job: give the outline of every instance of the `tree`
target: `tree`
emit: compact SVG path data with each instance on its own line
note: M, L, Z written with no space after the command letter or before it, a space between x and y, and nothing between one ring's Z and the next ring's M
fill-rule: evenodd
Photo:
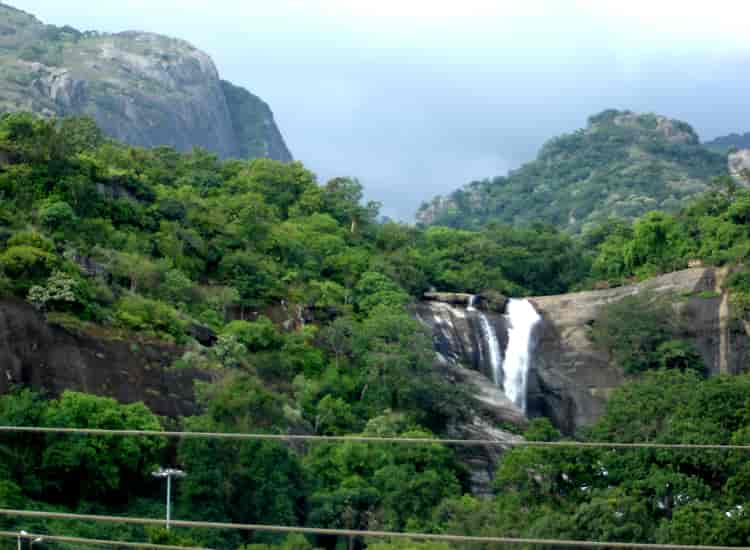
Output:
M409 296L397 285L392 281L383 275L375 272L365 272L361 277L354 290L354 303L359 311L367 314L377 306L384 306L394 308L399 308L405 306L410 300Z
M29 289L28 298L29 302L38 309L44 311L51 307L58 307L68 304L72 304L78 301L76 293L78 283L76 279L60 271L55 271L48 279L44 286L33 286Z
M593 342L610 353L612 360L628 374L634 374L647 370L661 367L670 368L693 368L702 372L705 368L700 357L691 345L677 339L680 329L680 321L667 299L646 293L632 296L628 296L603 308L592 328L590 335Z
M158 460L165 443L163 438L147 437L92 436L84 437L56 434L46 436L46 445L41 455L40 471L44 481L42 490L47 498L73 503L81 499L111 498L118 499L129 493L132 487L147 479ZM40 425L54 427L151 430L160 432L162 428L158 418L141 403L120 406L114 399L67 391L57 400L53 401L43 410L40 420Z

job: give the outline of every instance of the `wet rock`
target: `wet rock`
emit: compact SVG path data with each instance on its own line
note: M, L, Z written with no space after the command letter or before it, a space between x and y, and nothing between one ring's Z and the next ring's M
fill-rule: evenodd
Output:
M209 327L196 323L192 323L188 328L187 333L205 347L212 347L217 342L218 338L217 334Z

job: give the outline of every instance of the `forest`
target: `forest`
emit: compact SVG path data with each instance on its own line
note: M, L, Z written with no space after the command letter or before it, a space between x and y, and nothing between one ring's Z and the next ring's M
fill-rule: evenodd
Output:
M742 267L750 250L750 191L724 175L674 213L651 212L634 220L606 219L575 235L548 224L506 225L492 222L474 230L435 226L423 228L381 220L377 204L363 202L363 188L355 178L339 177L322 184L300 162L283 163L266 159L223 161L201 149L182 154L166 147L143 149L106 140L90 118L47 120L19 112L0 119L0 289L4 300L26 300L51 322L71 330L130 341L159 340L181 345L185 353L170 368L194 367L215 372L215 382L195 385L202 412L187 418L162 418L140 403L123 405L109 398L67 391L56 397L20 386L0 398L0 425L336 435L356 434L424 438L444 436L449 426L472 417L472 399L435 372L431 336L410 314L409 306L426 291L495 292L510 296L554 294L606 284L613 286L686 267L691 260L734 268L728 281L738 312L750 316L750 272ZM175 516L184 519L337 528L641 542L738 545L750 543L750 519L746 510L750 471L743 451L691 451L518 448L502 454L490 499L470 495L467 469L450 445L315 444L295 446L277 442L25 434L0 436L0 507L162 518L164 485L150 475L157 465L177 465L190 474L175 483ZM522 435L529 439L635 442L750 444L750 376L707 378L699 357L670 333L666 310L653 303L638 320L615 307L593 335L631 378L613 394L603 418L579 434L560 434L545 418L533 419ZM153 528L56 520L0 518L1 529L225 548L307 548L444 549L449 544L223 531ZM261 313L279 302L312 312L316 321L287 331ZM195 325L214 332L216 344L204 347L192 336Z
M541 220L578 233L587 231L610 217L632 220L654 209L675 213L695 194L707 191L710 180L727 172L727 153L701 144L693 128L686 123L661 116L609 109L588 118L587 127L551 139L542 146L536 158L503 176L474 181L444 198L440 197L424 204L416 217L427 225L440 225L477 230L493 220L520 226Z

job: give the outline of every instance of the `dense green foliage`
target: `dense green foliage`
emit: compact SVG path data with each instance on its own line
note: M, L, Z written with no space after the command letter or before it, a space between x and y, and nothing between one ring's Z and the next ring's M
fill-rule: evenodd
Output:
M705 372L705 366L700 356L691 343L680 338L684 330L684 321L678 316L669 300L653 296L648 293L642 293L637 295L626 297L603 308L591 330L591 337L595 344L607 350L615 364L622 368L627 374L634 374L653 369L690 369L700 372Z
M68 392L55 399L19 388L0 398L0 424L283 433L356 434L426 438L472 418L471 399L435 372L431 336L408 314L408 305L429 289L469 292L493 291L511 295L552 294L603 281L613 285L686 266L692 258L715 264L742 264L750 250L750 192L718 179L713 190L675 214L653 212L631 223L621 220L594 226L575 239L544 223L514 227L489 223L480 231L377 222L377 204L363 204L361 185L352 178L336 178L323 185L300 163L283 164L265 159L221 162L201 149L183 155L165 147L147 150L107 142L89 119L46 121L18 113L0 119L0 148L6 160L0 167L0 292L29 302L50 319L117 338L170 340L185 352L172 368L210 368L215 382L198 385L201 413L187 419L159 419L142 405L121 405L109 399ZM0 506L163 517L163 485L149 474L157 464L184 467L189 477L175 482L175 515L179 518L340 528L409 530L481 535L532 536L662 542L746 544L750 535L746 513L747 473L742 454L520 448L503 454L491 499L470 497L468 473L451 448L433 445L396 446L353 443L301 447L266 441L136 439L24 434L0 439ZM615 303L593 324L591 337L627 372L638 376L615 393L604 417L581 438L610 441L750 443L749 377L704 379L702 360L682 337L682 325L671 306L646 295ZM402 541L368 541L199 530L164 530L53 521L1 521L3 527L89 536L260 550L274 546L297 549L371 546L380 549L445 550L449 545ZM750 319L750 271L737 266L727 280L737 314ZM548 440L561 437L547 421L533 420L526 437ZM216 334L213 346L202 346L192 336L198 325ZM313 323L293 321L301 310L315 318Z
M706 190L710 178L727 173L726 157L701 146L690 125L651 114L637 115L627 111L608 110L590 118L587 128L553 139L545 144L534 161L527 163L507 176L473 182L445 198L439 197L421 207L418 218L426 224L472 229L478 228L490 222L525 224L540 221L579 231L613 216L631 219L658 208L673 213L680 208L684 199Z
M728 176L713 180L710 192L698 197L677 213L651 212L631 224L611 221L595 228L583 238L596 245L592 268L592 277L618 283L633 277L640 279L656 274L687 268L690 260L699 260L706 264L721 265L746 262L750 253L750 235L747 230L747 224L750 219L750 189L739 186Z
M217 381L200 389L205 413L182 421L183 427L196 430L281 432L300 430L320 434L376 433L420 437L440 433L469 415L470 399L434 371L431 337L405 308L429 288L526 294L564 291L584 276L573 240L548 226L527 229L493 226L480 233L439 228L423 231L397 223L377 223L377 204L363 204L361 187L355 179L336 178L321 186L301 163L284 164L266 159L221 162L201 149L182 155L169 148L141 149L108 142L88 119L42 120L26 114L11 114L0 119L0 147L7 161L0 167L0 292L28 301L55 322L117 338L169 340L184 347L184 355L172 366L212 369ZM23 439L13 452L57 453L47 468L35 473L36 461L20 461L6 473L8 498L27 505L160 516L159 487L147 475L152 464L177 462L191 474L177 486L177 514L210 520L321 525L374 525L422 528L441 498L457 497L467 490L467 475L449 449L320 448L304 456L280 444L196 441L138 454L147 464L125 467L104 463L114 452L123 461L134 451L100 446L101 457L84 448L49 445L50 438ZM42 406L16 423L45 424L59 405L35 395L20 393L3 398L10 409ZM198 532L186 534L193 541L220 547L280 541L278 537ZM302 309L314 315L317 322L288 331L269 320L284 311L292 321ZM205 348L191 336L199 325L216 333L216 344ZM85 414L68 412L54 417L59 425L89 425ZM89 484L50 486L88 476ZM78 525L69 532L92 534L96 528ZM158 427L157 420L143 418L140 427ZM93 411L98 407L79 396L74 398ZM164 535L154 531L147 536L160 541Z

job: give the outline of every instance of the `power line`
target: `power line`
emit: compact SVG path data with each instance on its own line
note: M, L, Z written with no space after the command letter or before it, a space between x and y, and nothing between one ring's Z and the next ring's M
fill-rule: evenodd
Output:
M278 434L205 432L134 430L126 429L115 430L88 428L27 427L13 426L0 426L0 432L35 433L54 433L111 436L123 436L214 439L292 441L320 443L347 442L415 444L435 444L465 446L536 447L635 449L700 450L727 450L750 451L750 445L697 444L643 443L595 442L579 441L546 441L512 440L508 441L469 439L455 439L399 437L347 436L333 436Z
M30 539L41 538L45 541L67 543L91 545L112 546L134 548L145 548L157 550L210 550L204 547L192 547L169 545L157 544L146 542L133 542L75 537L43 534L22 533L9 531L0 531L0 537Z
M179 527L257 531L276 533L296 533L310 535L324 535L356 537L395 538L418 540L433 540L447 542L490 543L509 545L518 545L522 544L566 547L658 550L750 550L750 547L738 547L699 545L687 545L568 540L482 536L471 536L440 534L338 529L249 524L178 520L172 520L172 525ZM159 519L77 514L54 512L43 512L7 509L0 509L0 515L46 519L63 519L146 525L161 525L165 522Z

